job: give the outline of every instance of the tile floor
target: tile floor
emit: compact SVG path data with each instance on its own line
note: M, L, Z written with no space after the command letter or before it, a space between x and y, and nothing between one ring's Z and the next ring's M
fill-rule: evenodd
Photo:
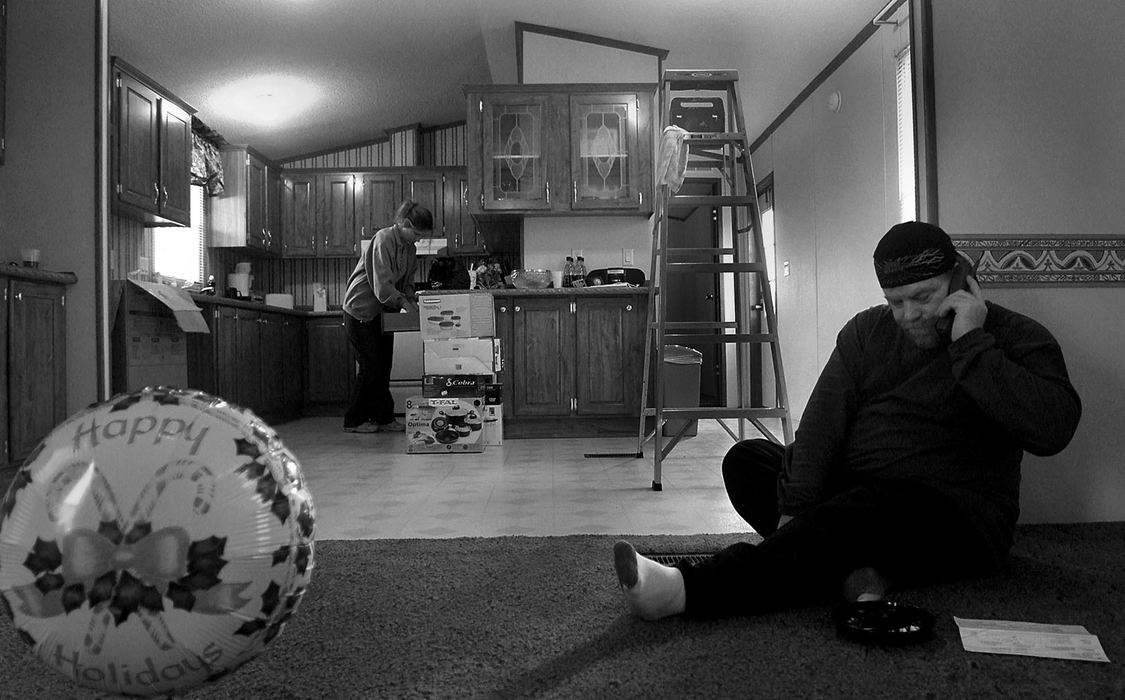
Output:
M662 463L662 492L652 491L652 441L644 446L645 457L584 457L586 453L635 453L637 437L511 440L478 454L406 455L404 434L343 434L339 417L315 417L277 425L278 432L303 466L317 508L317 539L423 538L482 537L513 535L541 536L573 534L685 534L751 531L729 504L722 483L720 461L733 440L716 421L700 421L698 436L682 441Z

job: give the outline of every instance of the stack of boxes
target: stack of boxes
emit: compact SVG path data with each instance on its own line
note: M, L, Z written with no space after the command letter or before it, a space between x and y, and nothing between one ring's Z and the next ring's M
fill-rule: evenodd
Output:
M423 395L406 401L407 453L482 452L486 446L502 444L503 434L501 391L494 374L501 369L501 351L499 339L495 337L495 319L492 295L484 292L425 295L419 298L419 323L423 347Z

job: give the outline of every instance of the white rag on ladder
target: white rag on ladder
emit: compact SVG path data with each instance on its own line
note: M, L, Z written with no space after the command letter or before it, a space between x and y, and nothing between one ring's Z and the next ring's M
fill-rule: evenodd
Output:
M660 146L660 156L657 174L659 184L668 185L674 193L678 191L685 179L688 161L688 148L684 138L688 133L685 129L671 124L663 130Z

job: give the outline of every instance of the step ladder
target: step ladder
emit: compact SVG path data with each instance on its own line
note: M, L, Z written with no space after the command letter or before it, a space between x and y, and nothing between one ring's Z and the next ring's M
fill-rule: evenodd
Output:
M676 195L683 178L658 176L653 227L653 241L641 405L637 455L642 456L643 444L653 439L653 490L662 491L662 461L684 436L693 420L715 420L735 440L746 439L748 424L774 443L789 444L793 437L773 301L765 258L760 212L744 121L736 90L737 70L674 70L664 70L660 92L662 141L661 163L672 137L683 137L676 156L681 166L686 157L686 177L703 177L720 182L721 194L710 196ZM735 396L727 396L726 406L682 408L666 406L664 353L668 345L701 346L708 344L734 349L737 378ZM724 309L724 321L668 321L668 281L673 275L712 275L718 278L719 288L733 291L734 309ZM711 207L729 233L730 246L714 248L669 247L669 209L682 206ZM769 347L775 394L773 405L752 405L752 351L764 345ZM779 419L782 433L780 439L762 420ZM669 418L679 426L665 442L663 432ZM726 424L726 419L737 419L737 431Z

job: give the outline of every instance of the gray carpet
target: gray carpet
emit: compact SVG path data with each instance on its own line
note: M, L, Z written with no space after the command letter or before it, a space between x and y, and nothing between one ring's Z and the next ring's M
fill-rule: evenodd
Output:
M1125 523L1022 527L1009 565L1002 573L979 581L937 585L896 594L895 599L928 608L938 616L933 639L913 647L866 647L837 637L830 618L832 603L754 617L719 621L672 619L650 624L625 615L611 565L612 536L430 540L325 541L318 543L312 585L293 621L263 655L225 677L185 694L190 698L271 698L526 697L560 698L655 697L873 698L950 697L1125 698ZM1111 664L967 653L962 648L952 616L1082 624L1099 637ZM0 624L0 696L7 698L94 698L34 658L6 621ZM641 552L687 552L716 549L737 536L632 537Z

